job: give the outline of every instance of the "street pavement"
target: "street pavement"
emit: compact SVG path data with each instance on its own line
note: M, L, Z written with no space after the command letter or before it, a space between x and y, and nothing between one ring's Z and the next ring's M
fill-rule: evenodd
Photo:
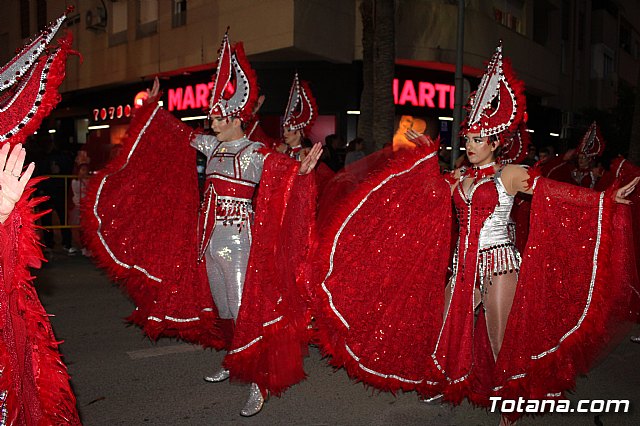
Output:
M68 366L81 417L84 425L336 425L497 425L500 419L498 414L475 408L465 403L457 407L425 404L419 401L415 393L381 393L350 380L344 370L335 370L323 360L318 350L312 347L305 363L308 379L292 388L280 398L270 398L260 415L250 418L243 418L238 415L249 392L246 385L226 382L214 384L204 382L201 377L219 368L222 354L170 339L153 342L143 336L138 328L126 325L123 319L131 312L132 306L123 293L89 260L81 256L71 257L56 250L49 261L37 274L36 287L46 311L56 316L51 319L57 338L65 341L61 346L64 361ZM523 418L517 425L640 425L640 345L626 339L586 378L579 379L577 390L569 399L630 399L632 412L624 414L559 414Z

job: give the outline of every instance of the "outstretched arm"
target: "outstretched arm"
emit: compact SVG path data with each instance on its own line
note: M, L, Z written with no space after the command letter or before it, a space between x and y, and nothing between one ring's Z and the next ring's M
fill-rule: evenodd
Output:
M526 168L513 165L507 165L503 172L503 182L508 192L513 195L518 192L532 194L534 189L529 186L529 180L530 176ZM634 190L637 185L640 181L640 177L635 177L631 182L617 190L615 196L615 202L623 204L631 204L631 201L626 199Z
M5 143L0 150L0 223L4 223L23 194L25 187L33 172L35 167L34 163L31 163L23 173L22 171L26 153L21 144L17 144L10 152L10 143Z

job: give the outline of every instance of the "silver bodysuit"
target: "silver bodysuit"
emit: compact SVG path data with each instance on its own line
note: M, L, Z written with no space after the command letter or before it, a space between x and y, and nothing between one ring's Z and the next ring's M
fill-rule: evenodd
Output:
M207 156L205 194L201 214L206 227L207 217L211 225L209 231L202 232L201 251L204 255L211 292L220 317L237 319L240 306L252 239L251 227L253 220L252 196L261 178L265 156L258 151L265 146L258 142L251 141L245 137L231 142L219 142L214 136L198 135L191 140L191 145Z
M480 231L478 246L478 269L481 291L486 290L483 289L485 278L514 271L519 271L521 261L521 257L515 246L515 224L512 220L510 215L514 202L514 196L508 193L501 179L502 169L494 175L493 179L498 195L498 203L491 214L484 222Z

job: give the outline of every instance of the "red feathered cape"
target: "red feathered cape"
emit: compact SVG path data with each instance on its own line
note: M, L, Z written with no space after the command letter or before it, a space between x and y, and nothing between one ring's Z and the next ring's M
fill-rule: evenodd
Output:
M443 394L446 399L455 403L466 397L475 403L486 406L492 394L509 398L557 398L574 387L576 374L585 374L621 325L632 316L632 286L636 280L633 251L628 250L630 243L628 206L614 204L611 195L539 178L533 195L530 236L524 252L519 281L502 348L496 365L493 361L482 314L478 320L473 340L460 345L475 354L468 375L462 380L449 382L435 364L433 356L442 324L445 278L449 254L451 201L449 187L438 177L436 157L407 158L375 176L350 195L341 207L336 210L314 252L314 268L310 275L310 284L318 294L316 318L321 345L335 366L344 366L351 376L384 390L416 390L428 397ZM474 312L449 312L449 321L463 321ZM446 353L445 357L457 357L458 353ZM466 306L452 301L451 306Z
M43 214L34 214L33 209L42 199L28 199L34 191L35 180L30 182L22 197L5 223L0 225L0 332L2 336L0 340L0 388L2 416L6 416L6 424L51 425L80 425L76 406L76 400L69 383L69 376L58 351L59 342L55 339L48 317L37 296L29 269L39 267L43 258L35 230L35 220Z
M137 307L129 319L143 328L150 337L173 336L208 347L230 350L224 363L231 371L231 378L258 383L263 390L276 394L303 379L302 356L306 341L306 306L296 279L299 273L297 269L306 254L315 207L315 187L312 176L297 176L298 164L282 155L267 152L256 202L253 240L239 315L231 344L225 338L211 294L203 262L197 262L197 221L199 201L194 149L189 146L192 130L170 114L151 103L137 111L130 125L128 138L120 154L90 182L82 220L88 244L101 266L106 268L112 278L121 283Z
M448 185L440 178L436 153L424 158L417 148L391 162L387 168L372 175L368 180L351 190L340 205L325 213L319 242L312 255L313 267L309 278L313 291L317 294L315 315L319 341L324 352L332 356L331 363L336 366L344 366L351 376L384 390L415 389L426 384L424 370L430 360L437 335L433 331L440 328L450 240L451 198Z

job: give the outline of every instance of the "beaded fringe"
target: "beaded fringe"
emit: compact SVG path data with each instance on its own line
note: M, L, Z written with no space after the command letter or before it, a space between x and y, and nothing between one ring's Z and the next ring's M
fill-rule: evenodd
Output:
M485 294L487 289L484 287L486 277L502 275L510 272L519 271L521 260L521 256L512 243L506 243L479 250L478 256L478 271L480 279L480 288L482 293Z
M251 200L243 200L235 198L220 196L218 196L216 202L216 220L222 220L224 226L235 224L239 226L248 220L253 220L253 210Z

